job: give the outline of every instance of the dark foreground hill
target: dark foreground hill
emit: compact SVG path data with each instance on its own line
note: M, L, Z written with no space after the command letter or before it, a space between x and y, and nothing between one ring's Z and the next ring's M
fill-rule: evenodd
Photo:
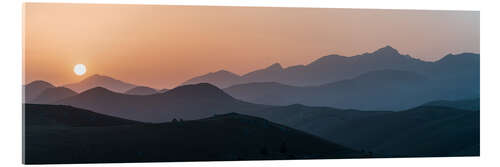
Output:
M437 106L455 108L465 110L480 110L480 102L479 98L474 98L476 99L455 100L457 101L444 100L434 101L424 104L424 106Z
M445 156L479 156L479 111L462 110L448 107L427 106L424 106L404 111L381 114L368 116L351 120L337 126L330 128L329 132L321 134L320 136L344 145L363 150L367 150L388 156L395 157L405 157L409 156L414 157ZM295 128L307 131L307 129L291 126Z
M76 108L70 106L58 105L27 104L24 107L25 125L32 126L73 127L105 126L120 125L135 125L142 124L144 123L114 117L100 114L87 110Z
M346 110L335 109L326 107L310 107L296 104L288 106L267 108L256 112L248 112L244 113L256 116L303 131L346 146L360 150L373 152L382 157L411 157L450 156L479 156L479 111L467 110L462 110L448 107L432 106L423 106L404 111L395 112L381 111L368 111Z
M292 159L337 158L369 157L366 153L361 153L302 132L259 118L233 113L215 116L205 119L189 121L173 121L169 123L155 124L140 123L118 119L95 113L88 111L65 106L41 105L35 105L27 104L25 108L26 113L24 162L28 164L69 163L100 163L123 162L150 162L183 161L239 160ZM114 124L105 124L101 122L114 122ZM96 119L100 121L84 121Z

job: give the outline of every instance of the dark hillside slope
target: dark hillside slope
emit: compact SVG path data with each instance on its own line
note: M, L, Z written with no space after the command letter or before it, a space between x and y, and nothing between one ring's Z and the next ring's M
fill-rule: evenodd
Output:
M26 124L25 155L25 163L30 164L65 163L92 163L125 162L150 162L183 161L237 160L295 159L338 158L369 157L364 153L358 152L297 130L273 123L263 119L234 113L219 115L205 119L189 121L174 121L169 123L155 124L130 124L113 126L85 127L74 127L60 126L56 124L34 125ZM70 108L74 118L87 114L76 114L86 110L77 110L69 107L28 105L26 113L33 113L45 108L58 108L60 112ZM44 114L26 114L28 120L41 120Z

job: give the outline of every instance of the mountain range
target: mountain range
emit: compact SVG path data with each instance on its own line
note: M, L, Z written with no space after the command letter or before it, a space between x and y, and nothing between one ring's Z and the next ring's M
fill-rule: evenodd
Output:
M474 156L479 154L479 54L466 53L454 55L450 54L435 62L425 62L402 54L388 46L374 52L351 57L332 55L321 58L307 65L284 68L278 64L240 76L224 70L195 78L176 88L157 90L152 88L130 84L107 76L93 75L77 83L57 87L45 81L35 81L24 86L24 96L26 120L30 137L30 150L39 154L47 149L58 153L59 160L52 157L30 158L32 163L61 163L70 161L73 156L85 157L81 162L125 162L129 159L138 162L195 160L270 159L338 157L364 157L367 153L381 157L434 156ZM299 134L292 148L300 150L292 154L277 154L281 150L266 144L261 137L277 133L270 141L274 145L288 145L289 132ZM186 145L174 145L165 141L190 144L197 143L196 148L205 150L215 149L211 154L194 154L189 158ZM150 151L142 152L139 147L123 150L136 141L145 142L138 145ZM300 149L303 143L321 143L308 150ZM331 155L319 146L324 145L332 150L345 150ZM105 156L111 152L105 148L117 150L122 154L114 156ZM66 143L57 136L69 136L74 143ZM174 148L172 152L165 153L163 148ZM89 155L102 155L102 160ZM86 145L82 140L93 139ZM128 133L126 140L120 133ZM164 159L166 153L173 158ZM237 143L236 147L225 144ZM234 152L245 152L236 156ZM102 142L97 140L104 135ZM69 150L78 150L77 154ZM93 147L90 151L85 147ZM211 83L197 83L206 81ZM353 149L339 149L346 147Z
M224 70L191 79L183 84L188 84L204 82L213 84L222 88L226 87L224 91L237 99L258 104L271 105L282 105L301 104L313 106L326 106L338 108L368 110L405 110L427 102L439 100L455 100L475 98L479 97L479 54L466 53L454 55L450 54L435 62L425 62L400 53L389 45L371 53L367 53L351 57L346 57L335 55L325 56L305 66L296 66L283 68L277 63L265 69L257 70L241 76ZM114 92L135 95L149 95L166 92L168 89L157 90L152 88L130 84L107 76L93 75L77 83L65 85L63 86L76 92L80 92L97 87L102 87ZM29 102L38 96L41 90L33 91L34 87L30 94L26 94L26 101ZM38 85L54 86L39 80L28 87L33 87ZM310 83L294 84L293 78L297 81L312 82ZM40 90L47 87L41 86Z
M207 84L180 86L162 94L144 95L128 95L110 91L104 88L98 87L64 99L54 103L72 106L96 112L100 114L131 120L143 122L163 123L173 120L194 120L206 118L216 115L225 114L234 112L258 117L315 135L335 143L340 143L348 147L382 154L381 156L429 156L476 155L478 149L475 145L479 126L478 121L479 112L475 110L464 110L462 106L478 106L479 100L448 101L444 103L439 101L427 103L417 108L397 112L389 111L367 111L338 109L327 107L313 107L296 104L285 106L275 106L254 104L235 99L213 85ZM420 137L426 137L427 143L434 142L424 151L416 151L424 146L414 143L406 145L402 151L399 147L390 148L384 141L390 141L394 143L410 143L415 141L403 136L412 135ZM454 143L446 142L462 134L470 139ZM435 133L427 133L418 129L425 129L431 126L433 131L439 131L440 135L435 137ZM461 127L462 131L447 130L451 127ZM378 135L373 132L385 133L386 135ZM462 148L470 148L470 150L459 150ZM384 138L388 136L394 136L395 138ZM434 124L441 124L444 126L438 126Z
M207 84L198 84L194 85L187 85L178 87L163 93L148 95L131 95L114 92L102 87L97 87L83 92L77 95L63 99L51 104L62 104L90 110L103 114L114 116L127 119L148 122L164 122L175 118L189 120L205 118L217 114L258 109L266 106L252 104L235 99L213 85Z
M434 99L433 95L440 96L436 91L432 92L428 92L425 90L430 81L427 77L418 74L413 72L393 70L382 70L378 71L372 71L351 79L318 86L300 87L285 85L273 82L265 83L253 83L237 85L224 89L224 91L235 98L250 102L259 104L280 105L289 105L297 103L312 106L326 106L350 109L373 110L400 110L416 106Z
M352 78L362 74L371 71L388 69L399 70L408 70L413 71L422 68L426 68L432 66L433 62L428 62L413 58L407 55L402 55L395 49L390 46L386 46L377 50L372 53L367 53L350 57L335 55L330 55L322 57L306 65L299 65L283 68L278 62L266 68L254 71L240 76L225 70L221 70L217 72L195 77L184 82L183 84L210 83L222 88L226 88L233 85L257 82L275 82L288 85L299 86L312 86L325 84Z
M251 72L242 76L223 70L188 80L183 84L191 84L201 82L207 82L222 88L230 95L238 99L249 102L268 105L282 105L301 104L313 106L326 106L338 108L368 110L405 110L427 102L438 100L455 100L475 98L479 97L479 54L465 53L455 55L449 54L437 61L433 62L422 61L400 53L389 45L373 52L350 57L331 55L323 57L307 65L294 66L285 68L276 63L267 68Z

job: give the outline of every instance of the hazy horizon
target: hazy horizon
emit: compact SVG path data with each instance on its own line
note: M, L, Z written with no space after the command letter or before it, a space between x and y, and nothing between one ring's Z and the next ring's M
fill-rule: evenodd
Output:
M435 61L450 53L455 54L465 52L479 53L479 12L471 11L376 10L370 9L286 8L265 7L218 7L196 6L139 5L67 4L35 3L25 3L24 66L25 84L35 80L44 80L56 85L62 85L76 82L95 74L106 75L132 84L149 86L155 88L172 88L193 77L224 69L240 75L278 63L285 67L309 63L321 57L331 54L338 54L344 56L352 56L374 51L387 45L394 47L402 54L427 61ZM78 76L73 73L73 66L80 63L87 65L86 75Z

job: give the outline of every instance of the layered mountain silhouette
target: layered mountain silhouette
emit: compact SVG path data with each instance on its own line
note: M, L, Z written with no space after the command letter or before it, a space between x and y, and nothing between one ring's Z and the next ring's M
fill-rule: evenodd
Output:
M24 100L25 102L29 102L31 101L40 95L45 89L50 88L54 88L55 86L45 81L37 80L25 85L24 88Z
M285 85L273 82L267 83L253 83L237 85L224 89L225 92L238 99L258 104L281 105L288 105L296 103L313 106L326 106L350 109L373 110L398 110L405 109L419 105L429 101L429 99L439 99L440 94L434 90L430 93L430 88L428 88L431 83L430 79L414 72L394 70L381 70L377 71L371 71L351 79L318 86L300 87Z
M70 89L63 87L55 87L51 88L48 88L41 92L36 98L31 101L30 102L30 103L41 104L47 104L59 101L60 100L76 95L77 95L77 93Z
M206 74L198 77L195 77L184 82L182 85L188 85L202 83L210 83L217 86L222 88L227 87L236 83L240 83L240 76L231 72L225 70L221 70L216 72Z
M238 99L254 103L274 105L288 105L297 103L316 106L326 106L342 108L349 108L367 110L401 110L411 108L430 101L441 100L454 100L467 99L479 97L479 54L464 53L456 55L448 55L438 61L431 63L426 62L420 63L414 63L420 61L408 57L404 58L413 63L406 63L398 62L401 64L407 64L402 71L403 66L393 69L388 69L369 71L361 74L350 79L314 86L295 86L287 85L277 82L268 82L262 83L256 82L236 85L223 89L229 94ZM396 53L387 48L371 54L359 55L364 61L369 58L386 57L392 57L382 53ZM335 56L333 57L325 57L325 59L338 59L338 61L351 58ZM338 64L331 68L339 68L340 71L344 65ZM330 61L318 60L320 62L328 62ZM405 59L395 59L401 61ZM391 55L399 57L395 54Z
M283 68L280 64L276 63L264 69L254 71L241 76L222 70L216 73L212 73L194 78L183 83L186 84L191 84L204 82L213 84L219 87L224 88L238 84L257 82L276 82L289 85L300 86L308 86L325 84L352 78L366 72L385 69L402 70L408 70L412 71L421 68L426 68L434 63L418 60L407 55L403 55L390 46L386 46L372 53L367 53L350 57L346 57L337 55L330 55L322 57L306 65L299 65Z
M105 76L95 75L74 84L58 87L43 81L35 81L25 86L25 102L34 103L25 105L27 148L26 163L75 163L74 157L81 157L78 163L103 162L134 162L259 159L333 158L374 156L378 157L437 156L479 156L479 54L468 53L450 54L435 62L425 62L400 53L389 45L376 51L351 57L332 55L323 57L309 64L283 68L279 63L240 76L224 70L194 78L173 89L156 90L152 88L130 84Z
M397 112L387 111L367 111L335 109L328 107L311 107L298 104L286 106L273 106L248 103L234 98L212 85L204 83L202 84L180 86L162 94L144 95L130 95L113 92L101 87L95 88L67 98L57 102L57 104L69 105L102 114L136 121L162 123L172 120L193 120L206 118L216 115L234 112L259 117L315 135L332 142L341 144L355 149L373 153L378 156L388 157L401 156L439 156L478 155L478 145L477 134L479 112L435 105L425 105L414 109ZM401 82L414 82L425 79L418 75L401 75L401 77L390 77ZM404 136L415 136L429 145L421 145L417 141ZM468 136L454 142L448 142L459 135ZM402 71L392 71L392 76ZM367 82L352 82L355 85ZM370 73L363 77L370 78ZM452 129L459 126L461 130ZM398 145L398 147L389 147L392 145Z
M126 91L125 94L136 95L149 95L157 93L158 93L160 92L155 89L149 87L143 86L137 86L139 87L135 87Z
M81 92L97 87L103 87L112 91L117 92L122 92L122 93L133 88L137 86L106 76L96 74L86 78L79 82L65 85L64 86L77 92Z
M189 120L205 118L217 114L259 109L267 106L253 104L235 99L213 85L203 83L201 84L181 86L173 89L161 94L145 95L130 95L114 92L102 87L93 88L79 94L59 101L53 104L62 104L90 110L103 114L134 120L146 122L164 122L175 118Z
M194 161L221 160L248 160L336 158L370 157L369 154L356 151L288 127L270 122L264 119L233 113L213 116L205 119L189 121L175 121L159 124L149 124L115 118L68 106L40 105L33 105L27 104L25 108L26 115L25 154L24 162L28 164L81 163L136 162Z

